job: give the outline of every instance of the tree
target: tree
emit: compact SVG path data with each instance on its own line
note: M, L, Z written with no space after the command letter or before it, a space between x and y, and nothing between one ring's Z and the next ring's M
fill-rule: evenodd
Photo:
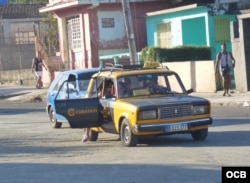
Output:
M40 35L40 38L43 38L43 42L45 45L47 49L49 55L54 55L55 53L55 52L59 51L59 43L58 28L57 19L55 18L53 13L45 13L43 14L42 14L44 18L42 22L41 20L41 23L45 24L47 28L46 33L45 31L43 35Z

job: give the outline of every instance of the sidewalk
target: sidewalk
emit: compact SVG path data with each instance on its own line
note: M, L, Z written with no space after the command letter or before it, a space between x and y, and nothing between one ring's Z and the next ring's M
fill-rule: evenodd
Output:
M44 88L40 89L35 88L35 86L29 86L11 85L0 85L0 101L3 100L15 101L22 102L37 102L46 101L46 97L48 88Z
M233 106L246 107L250 107L250 92L244 93L237 93L239 92L234 93L230 93L231 96L223 96L224 91L219 91L215 93L191 93L190 95L194 96L201 97L208 99L211 102L212 106Z
M48 88L38 89L34 87L29 86L7 85L0 85L0 100L6 100L24 102L37 102L46 101L46 96ZM223 96L223 91L219 91L216 93L192 93L189 95L193 96L202 97L207 99L211 101L212 106L231 106L246 107L250 107L250 92L244 93L231 93L231 97L225 96Z

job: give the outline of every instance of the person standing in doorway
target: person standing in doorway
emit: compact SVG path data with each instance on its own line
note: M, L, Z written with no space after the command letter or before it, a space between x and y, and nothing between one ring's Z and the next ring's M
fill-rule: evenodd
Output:
M42 53L38 52L38 56L36 57L32 60L32 64L31 69L32 69L32 73L36 73L35 74L37 78L36 83L36 88L38 88L38 89L43 87L42 77L43 71L43 66L47 71L47 68L43 62L43 60L41 56L41 54Z
M100 91L98 94L98 98L103 98L101 97L110 98L112 97L112 89L114 85L114 82L110 79L108 79L104 82L106 83L102 83L100 89L99 87ZM91 129L89 128L84 128L84 132L83 134L82 141L83 143L88 141L90 137ZM103 87L104 84L104 91L102 91Z
M231 77L233 74L233 70L235 66L235 60L232 54L232 53L227 51L227 47L225 43L224 42L221 46L221 53L220 51L217 55L216 63L216 67L215 68L217 74L219 69L220 69L220 72L223 78L224 82L224 91L223 96L232 96L229 94L229 90L231 82ZM219 66L220 64L220 68Z

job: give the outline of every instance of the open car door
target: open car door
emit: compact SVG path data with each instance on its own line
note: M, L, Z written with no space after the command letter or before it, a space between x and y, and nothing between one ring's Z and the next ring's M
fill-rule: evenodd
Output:
M83 128L94 127L98 127L102 125L102 117L100 112L101 108L99 101L99 98L85 98L81 99L76 99L56 100L55 102L56 114L65 117L69 123L70 127L73 128Z
M58 122L62 122L67 121L69 124L71 128L81 128L98 127L102 125L103 121L101 113L101 107L100 103L99 98L95 97L96 98L72 98L70 97L70 93L71 89L68 88L70 80L63 82L56 97L55 98L55 111L58 121ZM62 95L63 91L65 94Z

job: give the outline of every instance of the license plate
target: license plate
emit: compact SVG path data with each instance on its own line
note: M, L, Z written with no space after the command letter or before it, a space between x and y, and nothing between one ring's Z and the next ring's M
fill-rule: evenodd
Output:
M165 130L168 132L170 132L183 131L188 130L188 125L184 123L185 124L175 124L167 126Z

